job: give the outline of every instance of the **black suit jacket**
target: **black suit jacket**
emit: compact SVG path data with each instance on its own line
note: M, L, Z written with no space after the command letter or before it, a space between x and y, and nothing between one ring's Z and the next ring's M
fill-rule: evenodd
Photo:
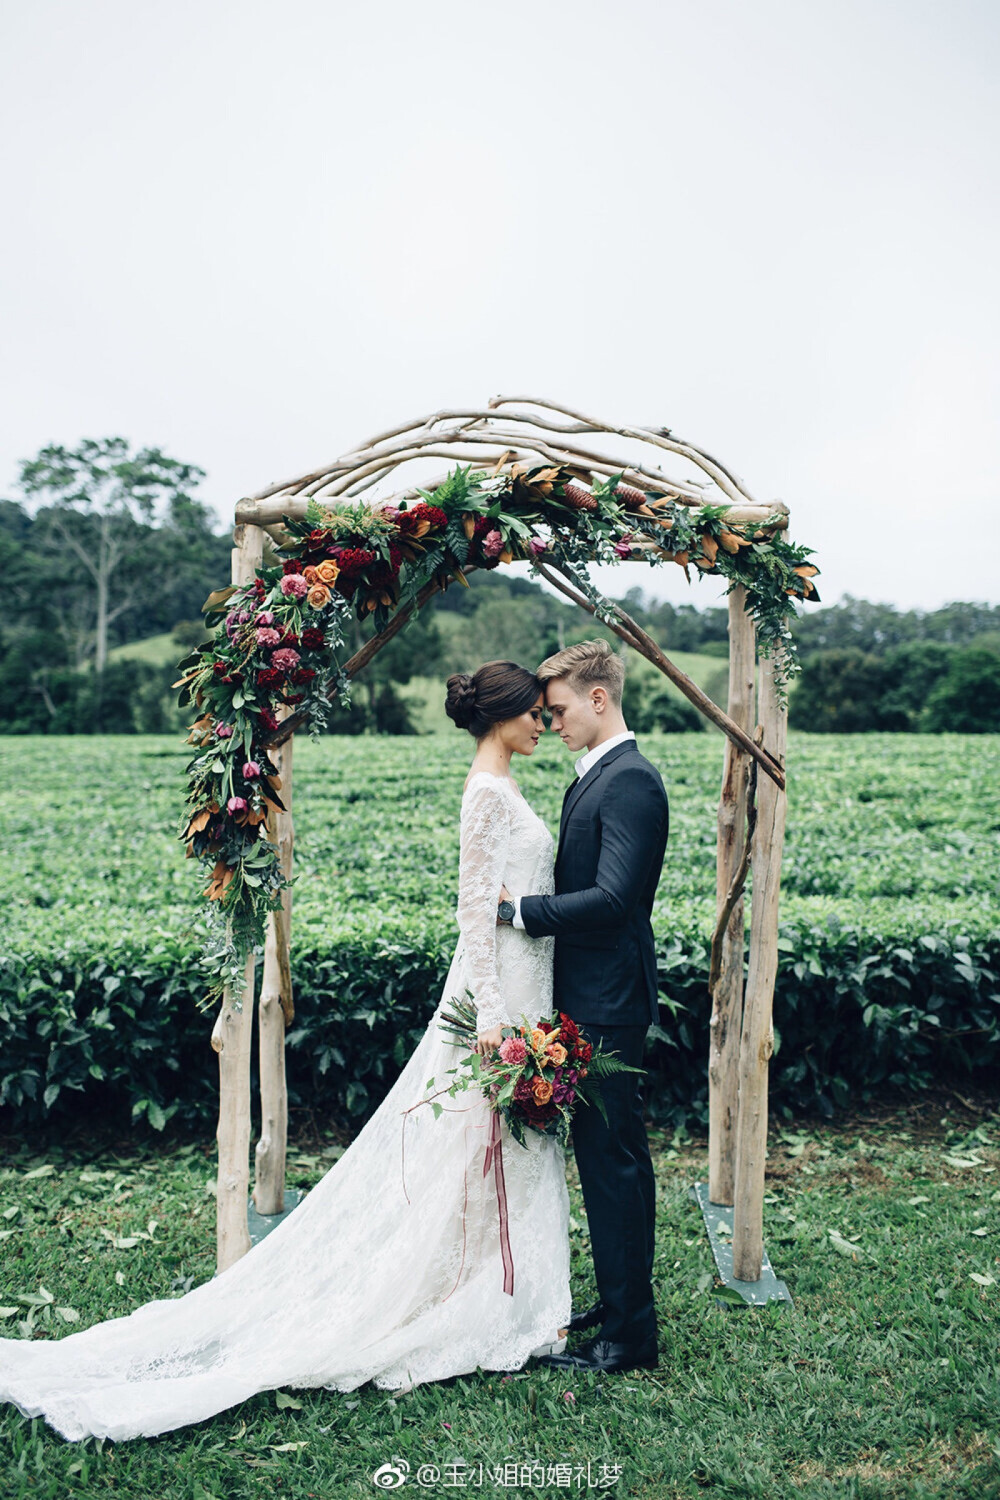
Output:
M632 739L606 752L587 773L568 788L563 805L555 873L555 894L522 896L519 913L530 936L555 935L555 1002L577 1021L608 1025L650 1024L658 1020L655 946L650 916L667 844L669 815L667 795L659 772L640 752Z

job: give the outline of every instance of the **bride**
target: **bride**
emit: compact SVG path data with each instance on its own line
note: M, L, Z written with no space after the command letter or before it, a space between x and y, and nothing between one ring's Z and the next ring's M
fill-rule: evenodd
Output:
M56 1340L0 1339L0 1399L14 1403L27 1418L40 1415L66 1439L151 1436L205 1419L262 1391L283 1387L321 1387L346 1393L369 1381L392 1391L475 1371L519 1369L531 1355L560 1351L570 1314L568 1203L563 1145L529 1130L523 1147L501 1125L501 1150L486 1159L494 1118L478 1089L444 1098L440 1116L418 1102L446 1087L462 1053L437 1027L440 1011L470 991L476 1004L479 1053L499 1045L503 1025L533 1024L552 1011L553 940L495 924L500 886L515 894L553 891L553 840L510 776L512 754L532 755L543 727L541 685L531 671L500 660L448 679L447 713L477 741L461 804L457 945L436 1013L389 1094L343 1155L294 1210L234 1265L180 1297L151 1301L132 1312Z

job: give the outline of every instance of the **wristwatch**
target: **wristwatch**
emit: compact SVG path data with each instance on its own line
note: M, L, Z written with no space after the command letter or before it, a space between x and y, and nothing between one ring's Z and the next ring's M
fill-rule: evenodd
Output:
M498 921L503 925L512 925L516 909L514 902L508 899L503 899L498 904Z

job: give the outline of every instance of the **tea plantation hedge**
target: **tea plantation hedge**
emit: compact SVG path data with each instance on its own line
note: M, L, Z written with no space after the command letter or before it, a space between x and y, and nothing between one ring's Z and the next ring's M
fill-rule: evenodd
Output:
M793 736L770 1100L780 1111L833 1110L888 1086L918 1088L938 1077L986 1081L1000 1059L1000 924L997 920L998 799L993 785L997 742L989 737ZM209 1044L212 1017L199 1013L197 886L174 838L184 755L170 739L18 740L18 772L1 777L4 825L11 840L0 877L8 931L0 963L0 1125L21 1127L88 1111L163 1128L172 1120L209 1131L217 1115L217 1062ZM405 741L325 739L296 746L297 868L294 964L297 1016L287 1038L290 1103L356 1126L375 1108L434 1011L456 935L457 810L469 750L458 735ZM671 835L656 913L662 1018L649 1037L645 1096L655 1116L674 1121L705 1118L708 1003L706 980L714 885L714 818L722 756L718 737L647 735L641 745L663 771L671 802ZM537 756L515 767L525 793L555 830L570 761L562 749L544 739Z

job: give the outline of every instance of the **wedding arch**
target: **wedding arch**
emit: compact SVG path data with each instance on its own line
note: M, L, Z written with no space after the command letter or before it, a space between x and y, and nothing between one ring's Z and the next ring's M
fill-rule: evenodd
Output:
M610 425L541 398L495 397L483 409L447 410L389 429L331 463L261 490L236 504L231 586L212 595L204 608L214 635L181 663L181 700L201 710L188 738L195 745L183 836L190 853L212 869L205 895L214 933L204 961L212 977L208 1000L221 1002L211 1038L220 1066L216 1263L221 1271L249 1250L250 1061L256 954L264 953L257 1003L261 1126L255 1153L254 1209L263 1216L283 1213L287 1119L283 1037L294 1016L291 955L292 735L307 722L320 723L332 700L348 701L350 682L435 593L468 583L468 574L520 560L659 668L726 737L717 825L717 909L710 964L709 1200L732 1209L733 1275L751 1284L761 1278L768 1077L778 933L778 901L786 803L787 682L796 665L789 627L796 600L818 599L809 550L788 541L788 506L759 501L726 465L662 427ZM586 573L589 562L670 563L728 579L729 685L726 712L710 700L619 605L600 596ZM374 622L375 632L347 661L338 657L352 612ZM399 489L399 470L431 458L448 459L455 467ZM752 871L749 953L744 994L744 884ZM694 477L670 477L659 467L667 454L683 461ZM361 497L385 480L398 486L377 501Z

